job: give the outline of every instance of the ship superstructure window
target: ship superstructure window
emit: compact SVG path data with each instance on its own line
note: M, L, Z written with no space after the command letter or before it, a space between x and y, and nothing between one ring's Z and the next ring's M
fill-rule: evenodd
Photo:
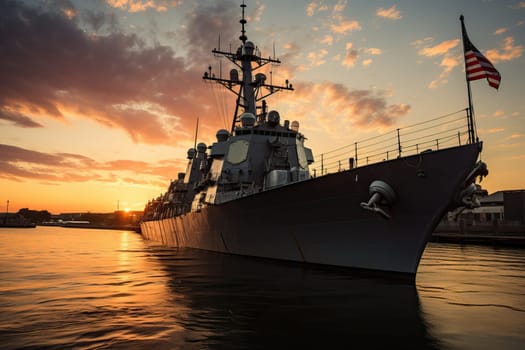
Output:
M229 145L228 153L226 159L229 163L233 164L237 164L241 163L247 159L248 150L249 146L249 142L246 140L236 140Z

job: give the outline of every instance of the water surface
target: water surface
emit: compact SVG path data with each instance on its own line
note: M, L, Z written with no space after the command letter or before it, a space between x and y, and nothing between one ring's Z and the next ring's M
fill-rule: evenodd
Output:
M188 249L171 249L146 241L134 232L48 227L32 229L0 229L0 344L3 349L219 349L338 348L377 348L426 349L522 349L525 342L525 250L432 243L427 247L420 266L415 284L358 274L354 272L212 253Z

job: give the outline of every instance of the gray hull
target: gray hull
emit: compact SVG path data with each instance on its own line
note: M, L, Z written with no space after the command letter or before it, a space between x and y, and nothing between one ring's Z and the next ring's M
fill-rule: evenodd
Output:
M141 231L144 238L161 242L167 246L195 248L219 252L300 262L393 272L414 275L425 247L433 231L457 194L463 187L466 178L476 162L479 151L479 144L471 144L387 161L315 178L253 195L172 218L142 222ZM389 184L397 194L397 200L387 209L391 216L389 220L361 208L360 203L369 201L369 186L373 180L381 180Z

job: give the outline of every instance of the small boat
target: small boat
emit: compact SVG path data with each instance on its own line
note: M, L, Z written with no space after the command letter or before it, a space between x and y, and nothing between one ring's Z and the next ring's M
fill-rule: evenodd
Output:
M263 66L281 63L276 57L263 57L254 43L246 37L245 3L242 3L240 46L234 51L211 50L214 55L224 57L234 65L228 77L216 75L210 67L203 75L203 80L221 85L235 94L236 106L230 130L217 130L216 141L209 146L201 142L188 150L186 172L170 183L167 192L146 205L140 225L142 237L173 247L186 247L230 254L377 271L414 277L426 245L443 215L451 210L477 206L481 187L475 182L488 174L487 165L478 160L483 143L477 138L468 108L460 127L444 131L442 121L431 127L424 125L420 128L428 134L402 141L398 129L384 141L368 140L375 148L387 145L382 151L367 152L361 143L352 144L351 157L345 157L330 168L328 158L315 159L312 150L307 146L298 121L282 120L278 111L269 109L266 98L277 92L292 91L294 87L288 81L276 86L263 73L254 73Z

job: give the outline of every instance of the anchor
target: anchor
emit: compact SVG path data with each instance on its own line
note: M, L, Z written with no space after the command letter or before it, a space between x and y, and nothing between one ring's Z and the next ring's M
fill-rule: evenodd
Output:
M367 202L363 202L359 204L363 209L371 211L380 215L386 219L391 219L391 215L377 205L389 205L395 202L397 196L391 186L385 182L380 180L375 180L370 184L369 188L370 198Z

